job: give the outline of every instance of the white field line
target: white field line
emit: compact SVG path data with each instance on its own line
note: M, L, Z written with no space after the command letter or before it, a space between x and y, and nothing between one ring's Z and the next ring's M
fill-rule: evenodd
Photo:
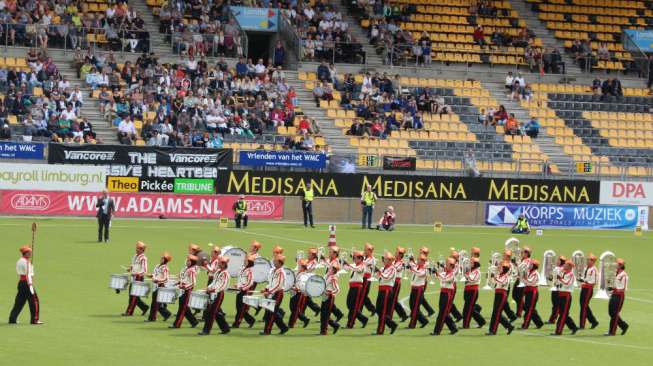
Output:
M605 342L595 341L577 337L569 336L550 336L542 334L531 333L527 332L519 332L519 334L523 334L527 336L544 337L551 339L559 340L564 341L569 341L583 343L599 345L627 348L640 350L644 350L648 351L653 350L653 347L649 347L626 344Z

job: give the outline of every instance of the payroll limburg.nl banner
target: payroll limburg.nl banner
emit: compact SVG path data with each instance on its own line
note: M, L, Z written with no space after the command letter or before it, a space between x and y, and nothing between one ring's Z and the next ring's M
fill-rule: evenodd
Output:
M368 184L380 198L479 201L498 201L595 204L599 199L599 181L539 180L492 178L476 178L406 175L350 174L331 174L280 172L266 172L241 170L221 172L217 181L216 192L224 194L286 195L300 195L305 187L312 186L317 197L360 197L363 190Z
M42 190L96 192L103 190L105 186L106 175L104 168L93 166L71 166L40 164L0 163L0 189Z
M106 167L106 176L127 176L151 178L195 178L216 179L219 170L231 169L233 164L233 150L227 149L177 148L121 145L77 145L49 144L48 160L49 164L94 165Z
M570 227L604 229L633 229L638 225L647 230L648 206L581 205L562 205L540 204L491 203L486 205L486 224L511 226L515 223L519 215L524 214L532 227Z
M163 216L167 218L210 219L221 217L233 218L233 205L238 200L238 196L194 195L176 194L116 193L115 193L109 195L115 199L116 211L115 217L138 217L155 218ZM62 192L44 191L5 190L0 192L0 213L14 215L74 216L95 216L97 211L96 205L98 197L97 193ZM281 219L283 214L283 198L277 197L247 197L248 211L249 218L266 219Z

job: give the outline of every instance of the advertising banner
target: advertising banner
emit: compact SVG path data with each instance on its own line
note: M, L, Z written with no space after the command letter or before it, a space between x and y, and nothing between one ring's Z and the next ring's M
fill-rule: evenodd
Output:
M623 31L641 51L646 53L653 52L653 30L627 30ZM628 47L630 43L629 42L625 42L627 49L632 50L631 47Z
M326 155L322 153L295 151L240 151L239 161L241 165L252 166L269 166L296 167L316 169L324 169L326 166Z
M107 176L127 176L153 178L216 178L219 170L232 169L233 151L229 149L177 148L119 145L76 145L50 144L48 158L49 164L72 164L105 166Z
M45 164L30 164L0 163L0 189L44 190L70 191L98 192L104 190L106 177L105 170L101 167L89 166L57 166Z
M416 157L397 157L383 156L383 170L399 170L416 171Z
M256 31L276 32L278 27L278 15L279 17L278 9L268 8L259 8L236 6L230 6L230 9L240 26L243 30Z
M107 189L111 192L145 192L168 193L201 194L213 194L215 191L215 179L177 178L147 178L111 176L107 178Z
M216 192L222 194L287 195L299 195L306 186L312 186L317 197L359 197L368 183L380 198L478 201L564 203L592 204L599 202L599 181L540 180L497 178L476 178L409 175L347 174L334 174L282 172L266 172L242 170L221 172L216 185Z
M23 159L44 160L44 145L39 143L23 142L16 142L0 141L0 158L7 159Z
M119 193L109 193L115 199L116 211L116 217L132 217L155 218L163 216L168 218L211 219L222 217L233 218L233 205L238 200L238 196L194 195L172 194ZM98 197L96 193L65 192L43 191L38 192L21 190L5 190L0 192L0 213L14 215L76 216L95 216L97 211L96 205ZM247 197L249 218L268 219L282 219L284 199L278 197Z
M639 224L639 217L643 214L648 215L648 207L644 207L645 213L640 207L634 206L584 205L564 205L536 204L492 203L486 205L486 225L503 225L510 226L515 223L519 215L524 214L532 227L571 227L601 229L632 229Z
M600 204L637 205L653 206L653 182L616 181L601 181L600 188Z

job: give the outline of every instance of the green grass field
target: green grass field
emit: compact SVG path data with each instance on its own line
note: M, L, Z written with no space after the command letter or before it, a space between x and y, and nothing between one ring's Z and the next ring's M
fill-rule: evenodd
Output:
M653 354L653 281L648 270L653 252L650 236L637 237L631 232L605 231L545 230L543 237L522 237L522 243L533 246L535 258L540 259L544 250L551 249L569 256L576 248L599 254L609 249L627 261L630 285L622 315L631 324L627 336L603 337L608 325L607 301L594 299L591 304L601 323L598 329L581 331L575 336L550 337L552 326L546 326L540 330L518 331L507 337L501 327L497 337L483 336L487 329L464 330L451 337L446 330L438 337L429 336L435 319L424 329L406 330L404 322L393 336L370 337L377 324L374 317L366 329L342 330L335 336L318 337L318 321L314 318L307 329L294 329L284 336L260 337L261 322L252 329L238 329L227 335L220 335L215 326L212 336L202 337L185 322L181 329L168 329L168 322L144 323L142 316L122 317L127 301L126 292L117 295L107 287L109 274L122 272L120 266L128 264L135 240L142 240L149 245L147 252L151 269L164 249L173 253L172 271L179 271L188 243L247 246L254 238L263 243L266 256L275 243L284 246L288 258L294 258L296 250L326 244L328 236L327 225L319 225L317 229L307 230L296 224L266 224L253 222L248 230L218 229L214 222L117 220L113 223L111 244L96 244L96 222L91 219L36 219L39 225L35 255L35 285L41 300L43 326L28 326L28 307L24 308L19 325L5 324L16 292L15 263L19 255L17 247L30 242L32 218L3 218L0 225L3 238L0 250L0 314L5 317L0 327L0 365L89 365L186 364L208 361L225 365L268 364L352 365L385 364L389 365L435 363L490 365L518 362L530 365L559 364L563 362L598 365L650 365ZM405 226L392 233L364 231L353 225L338 225L337 244L347 250L368 241L375 244L378 250L391 249L398 245L414 248L429 246L434 256L447 253L450 246L468 249L474 245L481 246L483 269L487 264L489 250L501 250L508 233L506 228L475 228L447 227L440 234L425 226ZM550 310L549 292L542 288L539 307L542 317L548 317ZM223 307L231 323L234 313L235 295L227 293ZM489 319L491 291L482 291L480 298L484 316ZM346 310L347 276L341 276L342 291L337 301L342 310ZM437 305L437 286L430 286L427 298L432 305ZM576 291L572 308L572 317L578 319L578 295ZM409 296L408 285L404 282L401 297ZM462 294L460 290L455 302L462 309ZM204 272L197 282L203 285L206 279ZM284 297L284 308L288 307L288 297ZM370 295L376 297L376 285Z

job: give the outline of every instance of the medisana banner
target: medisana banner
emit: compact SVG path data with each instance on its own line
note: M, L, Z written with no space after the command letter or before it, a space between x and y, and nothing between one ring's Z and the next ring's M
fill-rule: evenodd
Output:
M220 194L288 195L298 196L306 186L312 186L317 197L359 197L366 186L370 185L379 198L478 201L565 203L590 204L599 203L599 181L541 180L497 178L474 178L412 175L346 174L278 172L270 172L239 170L221 172L217 180L216 191Z
M240 151L239 158L239 164L247 166L269 166L292 167L297 167L315 169L324 169L326 166L326 155L323 153L295 151L262 151Z
M147 178L111 176L107 178L107 189L111 192L147 192L170 193L201 194L211 194L215 192L215 179L183 178Z
M641 225L640 216L648 215L648 207L642 206L580 205L523 204L505 203L487 203L486 208L486 225L501 225L510 226L514 224L519 215L524 214L532 227L570 227L604 229L634 229L637 225Z
M653 206L653 182L618 181L601 181L600 188L600 203L603 204L632 205Z
M54 164L100 165L105 167L108 176L126 176L152 178L205 178L216 179L219 170L232 169L233 151L228 149L176 148L120 145L77 145L49 144L48 163Z
M0 141L0 158L7 159L21 159L44 160L44 145L39 143L23 142L16 142Z
M188 218L215 219L219 217L226 217L233 218L233 205L238 200L238 196L131 193L110 193L109 196L115 198L116 212L116 217L138 217L155 218L159 217L176 218ZM99 194L90 192L65 192L43 191L5 190L0 192L0 213L12 215L76 216L95 216L97 211L96 205ZM249 218L268 219L282 219L284 200L280 197L246 197Z
M106 177L104 168L93 166L71 166L40 164L32 164L0 163L0 189L6 189L66 191L98 192L104 190Z

